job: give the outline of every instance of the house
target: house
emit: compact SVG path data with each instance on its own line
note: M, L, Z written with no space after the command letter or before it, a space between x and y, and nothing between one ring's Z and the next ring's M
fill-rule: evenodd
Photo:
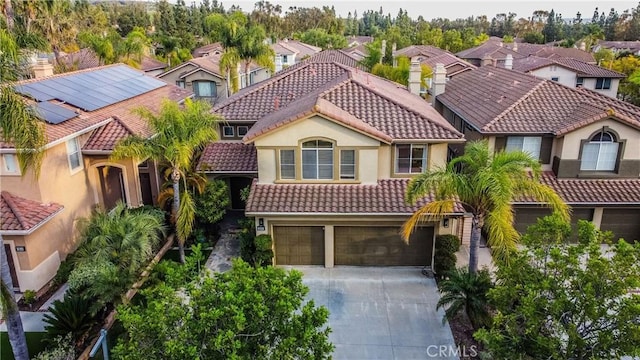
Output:
M68 70L83 70L98 67L103 65L94 51L88 48L84 48L80 50L60 57L60 62L63 67ZM152 57L146 55L142 57L140 64L140 70L141 70L151 76L155 76L163 72L168 66L167 64Z
M435 103L436 109L459 131L463 132L467 140L486 138L494 151L516 149L527 152L540 161L544 172L541 180L550 186L573 208L572 223L580 219L592 221L599 229L613 231L616 236L630 240L640 240L640 136L640 108L589 89L570 86L508 69L492 67L483 67L455 76L439 90ZM547 214L548 210L526 199L516 202L516 228L522 232L539 217ZM452 154L458 154L463 150L459 147L449 146Z
M472 64L457 57L450 52L433 46L425 45L412 45L393 52L394 62L398 57L403 56L413 60L418 60L421 64L429 66L431 69L435 69L437 64L443 64L449 78L463 72L475 69L477 67Z
M301 42L297 40L284 39L270 45L276 55L274 60L276 72L280 71L301 61L309 57L314 54L318 53L323 50L318 47Z
M627 76L626 75L595 65L583 62L579 60L558 57L550 58L545 58L532 55L524 58L520 58L512 60L512 65L513 69L542 78L555 81L570 87L583 87L613 98L617 98L617 92L620 80Z
M368 55L368 51L366 45L374 41L374 38L370 36L348 36L347 39L347 47L343 51L352 57L356 58L359 61L363 59Z
M514 60L534 55L535 56L546 58L566 58L578 60L590 64L595 64L596 62L592 54L581 49L575 48L567 48L536 44L522 43L515 42L511 43L505 43L501 41L489 40L478 46L461 51L455 54L460 58L463 59L476 66L482 66L483 60L490 59L493 61L493 65L503 67L507 55L511 55Z
M399 235L400 226L424 201L414 206L405 203L404 194L409 181L414 174L446 164L448 144L464 142L462 134L456 130L422 98L407 91L405 87L340 63L335 57L312 57L307 61L277 73L274 77L243 90L217 105L213 110L227 120L222 126L222 140L207 146L199 166L215 178L252 174L253 178L246 206L246 215L255 218L257 234L269 234L273 238L274 260L277 265L315 264L330 267L337 265L432 265L434 235L452 233L468 237L470 224L461 205L446 220L427 222L417 230L407 246ZM419 68L412 77L419 77Z
M213 53L206 56L194 58L156 76L169 84L174 84L182 88L192 91L195 95L195 99L205 99L213 104L228 97L230 93L230 84L227 78L227 74L220 70L220 64L222 53ZM250 65L249 78L249 85L256 83L269 77L270 75L268 70L253 63ZM244 64L239 65L237 71L239 75L239 88L241 89L247 86L246 76L244 68Z
M640 57L640 40L632 41L607 41L601 40L593 47L593 51L596 52L602 48L612 50L615 54L627 52Z
M224 48L220 42L216 42L214 43L205 45L197 48L192 51L192 55L194 58L207 56L212 55L220 55L224 52Z
M152 136L143 120L131 110L144 107L156 112L164 99L179 101L191 96L191 92L163 82L129 66L118 64L54 75L51 64L38 63L34 72L45 77L18 82L15 88L38 113L44 123L47 141L39 178L31 170L21 175L15 148L10 143L0 142L0 182L3 188L0 194L1 232L10 265L14 285L22 291L41 289L55 274L61 261L76 248L76 220L90 215L96 207L110 209L120 200L133 207L154 203L161 181L154 162L131 159L115 161L108 158L118 140L130 135Z

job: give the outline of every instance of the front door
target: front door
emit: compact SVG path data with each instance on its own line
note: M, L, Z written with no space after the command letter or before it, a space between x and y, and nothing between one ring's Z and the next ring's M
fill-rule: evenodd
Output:
M114 208L118 201L126 202L122 169L115 167L105 166L97 167L100 177L100 184L102 192L104 206L107 211Z
M151 187L151 178L149 173L140 172L139 175L143 205L153 205L153 197Z
M243 210L245 207L244 201L242 201L241 196L241 191L246 188L250 186L253 180L252 178L242 177L231 177L229 180L230 185L231 201L231 208L235 210Z

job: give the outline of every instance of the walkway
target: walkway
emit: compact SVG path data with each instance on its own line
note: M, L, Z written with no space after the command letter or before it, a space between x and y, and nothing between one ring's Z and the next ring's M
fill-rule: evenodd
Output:
M207 260L206 267L214 272L224 272L231 269L233 259L240 256L240 247L238 235L239 228L238 221L244 217L243 211L228 211L220 225L221 236L214 247L211 254Z

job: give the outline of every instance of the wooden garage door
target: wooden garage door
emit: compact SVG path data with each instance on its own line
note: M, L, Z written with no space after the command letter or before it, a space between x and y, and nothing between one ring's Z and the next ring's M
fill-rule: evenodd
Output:
M535 224L537 219L551 214L550 209L537 207L535 208L515 207L515 215L514 226L517 231L521 233L525 233L528 227ZM571 215L571 221L573 232L571 240L576 240L576 227L578 220L586 220L591 221L593 217L593 208L581 208L573 207Z
M324 265L324 234L323 227L299 226L274 226L275 257L277 265Z
M614 239L623 238L629 242L634 241L640 241L640 210L634 209L608 209L604 208L603 213L600 230L606 230L614 232Z
M404 243L399 234L399 227L341 227L335 226L334 231L335 255L335 265L390 266L423 266L431 263L431 255L433 243L433 228L418 228L413 234L408 245Z

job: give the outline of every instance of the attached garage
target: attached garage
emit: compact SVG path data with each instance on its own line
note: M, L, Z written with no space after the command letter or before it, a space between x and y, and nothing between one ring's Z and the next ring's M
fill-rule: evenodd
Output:
M324 231L322 226L275 226L273 230L273 238L275 246L275 260L277 265L324 265Z
M431 264L434 228L430 227L417 228L407 245L399 235L400 227L374 227L352 226L336 226L334 230L335 260L336 265L385 266L421 266Z
M622 238L630 242L633 241L640 241L640 210L636 209L623 209L625 208L614 209L604 208L601 223L600 230L611 231L614 233L614 239Z
M529 226L536 224L538 218L542 218L551 214L551 210L547 208L535 207L536 208L516 207L515 210L515 215L514 226L518 232L525 233ZM573 207L571 214L571 223L575 233L578 220L582 220L593 221L594 208L585 208ZM574 239L576 234L571 234Z

